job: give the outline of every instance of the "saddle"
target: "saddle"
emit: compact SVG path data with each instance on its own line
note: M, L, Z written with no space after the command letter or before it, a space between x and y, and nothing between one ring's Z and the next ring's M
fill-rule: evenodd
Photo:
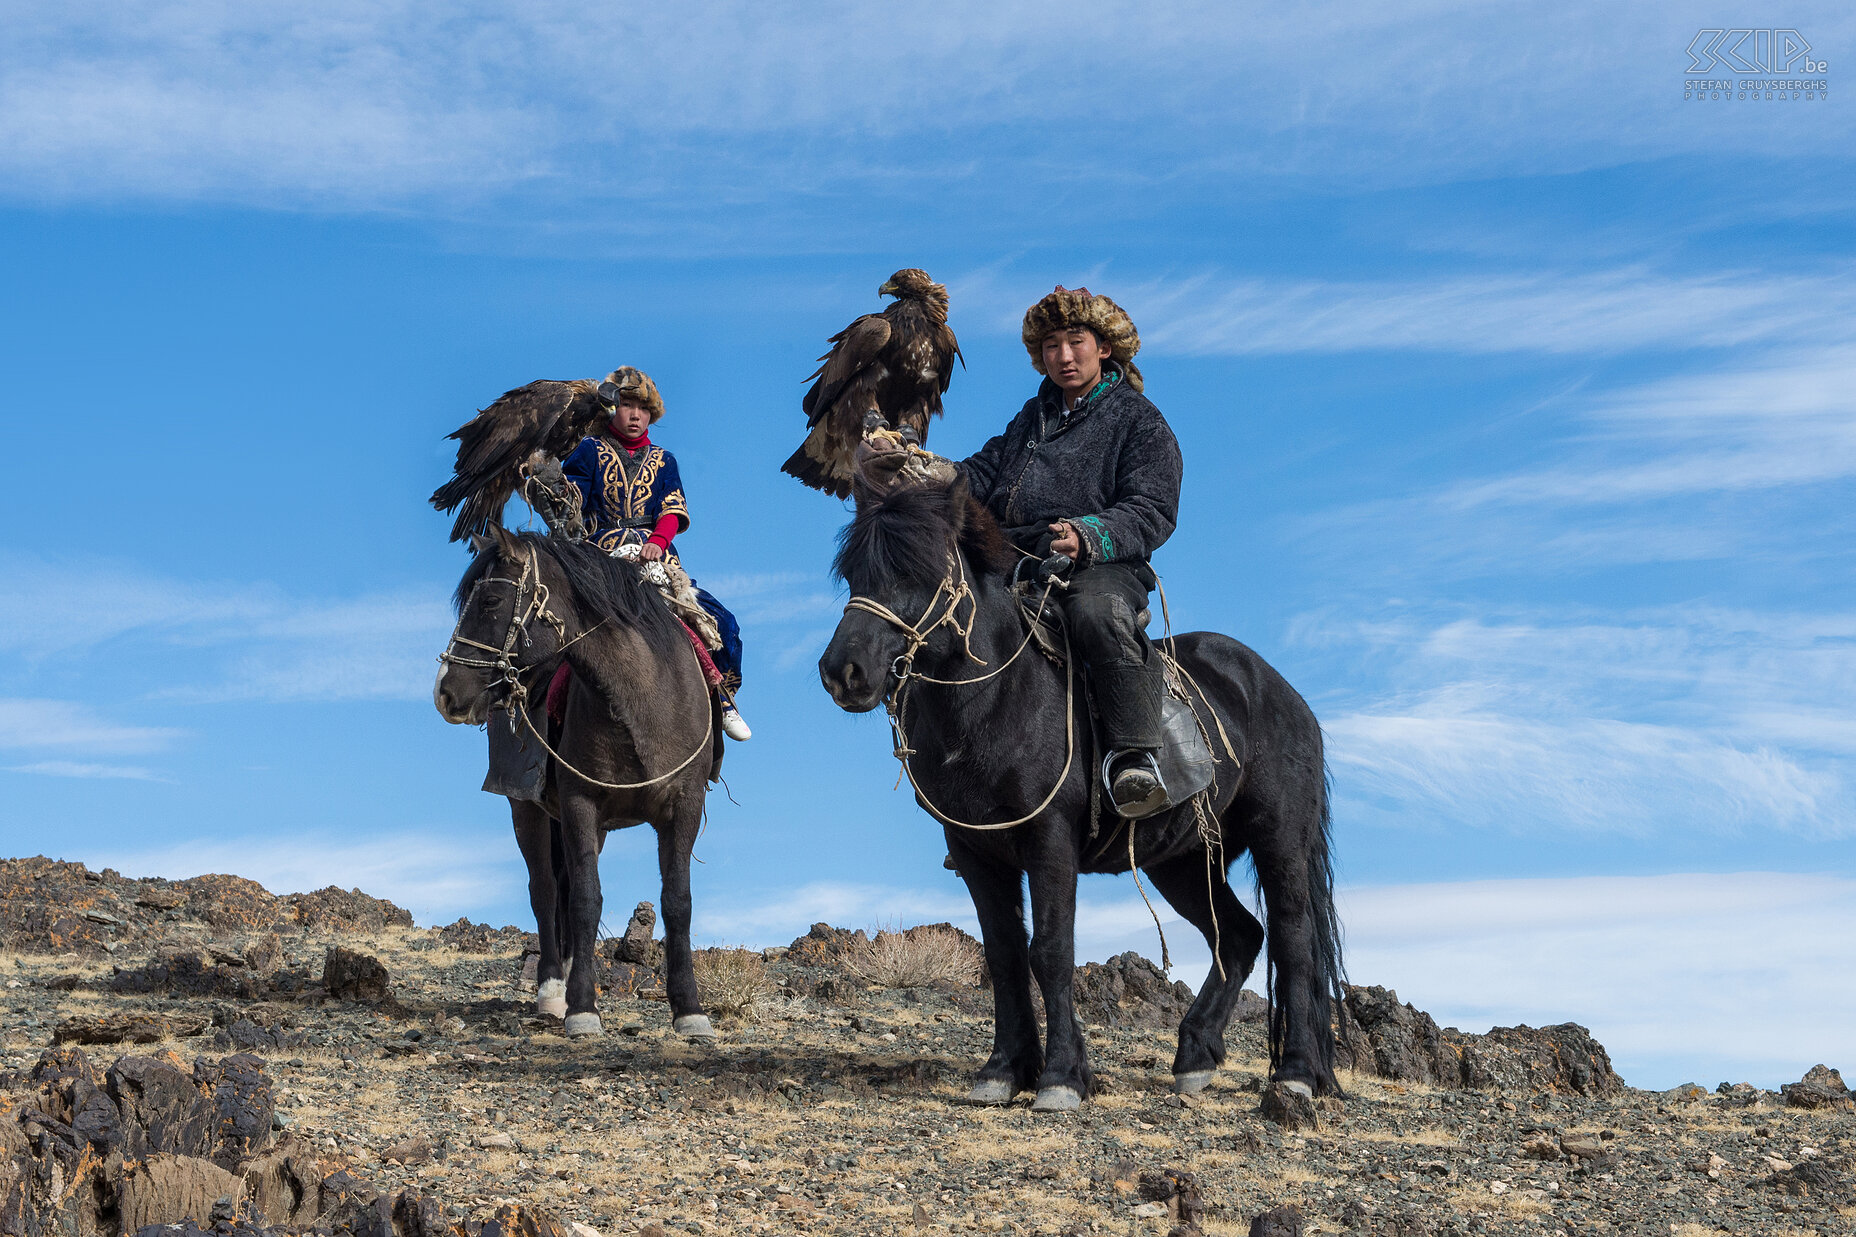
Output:
M1162 746L1155 755L1166 799L1154 815L1184 803L1211 785L1216 767L1206 737L1205 726L1187 692L1179 665L1158 643L1154 648L1165 666L1167 689L1162 702ZM1056 665L1065 665L1066 643L1061 608L1049 604L1039 605L1044 592L1027 583L1014 587L1022 622L1038 650ZM1105 752L1100 764L1101 789L1106 793L1110 778ZM1099 720L1091 698L1089 707L1092 737L1099 729ZM1143 628L1152 617L1145 607L1136 617Z

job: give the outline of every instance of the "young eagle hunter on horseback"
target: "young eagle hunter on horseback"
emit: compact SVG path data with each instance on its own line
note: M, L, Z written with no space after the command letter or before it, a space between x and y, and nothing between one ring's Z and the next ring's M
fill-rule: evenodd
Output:
M1322 735L1311 708L1259 654L1220 632L1184 632L1159 651L1145 635L1153 553L1173 533L1182 474L1180 449L1132 363L1140 341L1130 318L1108 297L1058 288L1027 311L1022 338L1044 383L1003 432L957 465L877 430L867 433L856 459L856 509L834 565L852 595L819 667L822 684L846 712L888 709L894 750L923 808L941 822L951 858L973 901L994 986L995 1040L967 1098L994 1105L1035 1089L1034 1111L1073 1110L1092 1094L1094 1080L1074 1002L1076 892L1079 874L1135 872L1203 935L1215 962L1179 1027L1173 1084L1184 1093L1206 1088L1225 1055L1224 1033L1243 985L1267 943L1272 1083L1296 1092L1338 1094L1333 1026L1344 977L1334 896ZM1229 869L1249 854L1269 929L1235 895ZM1092 688L1107 761L1091 768L1090 714L1078 681ZM1053 644L1040 621L1049 602L1065 620ZM1043 994L1042 1036L1030 984Z
M1163 668L1144 628L1155 577L1148 560L1175 529L1183 465L1175 437L1159 409L1142 394L1144 379L1132 361L1140 340L1128 315L1109 297L1059 287L1026 312L1021 335L1035 368L1046 380L1005 429L958 466L976 499L997 517L1009 541L1028 557L1013 578L1054 571L1068 586L1052 592L1068 626L1070 641L1086 666L1108 753L1109 780L1115 808L1123 817L1144 818L1167 805L1155 755L1162 744Z
M642 372L627 366L619 371L620 396L612 417L601 433L585 438L561 465L564 473L580 493L588 539L608 554L652 562L679 562L672 540L690 526L689 512L675 456L649 439L649 428L664 416L664 403L653 381ZM734 740L747 741L752 733L733 700L741 682L742 648L737 620L719 600L690 581L696 600L716 626L722 647L712 653L724 733Z

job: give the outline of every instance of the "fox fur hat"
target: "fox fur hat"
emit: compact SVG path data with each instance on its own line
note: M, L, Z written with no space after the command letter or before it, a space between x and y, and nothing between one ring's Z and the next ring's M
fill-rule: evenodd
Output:
M1035 370L1041 374L1047 373L1042 357L1042 341L1050 332L1076 327L1085 327L1110 348L1111 359L1119 365L1133 390L1143 390L1143 378L1132 360L1141 347L1138 331L1125 311L1108 296L1093 294L1086 288L1071 290L1059 286L1027 310L1023 321L1022 338Z
M640 369L630 366L623 366L612 371L600 385L600 393L615 408L621 398L631 398L644 404L650 415L650 421L653 425L664 415L665 409L663 399L653 380Z

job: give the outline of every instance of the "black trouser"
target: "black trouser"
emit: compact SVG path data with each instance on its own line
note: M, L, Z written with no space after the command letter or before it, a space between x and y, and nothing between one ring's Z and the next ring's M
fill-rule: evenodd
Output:
M1138 616L1146 609L1154 577L1144 564L1107 563L1087 567L1070 574L1068 590L1057 590L1073 649L1086 665L1105 744L1113 750L1158 749L1162 742L1161 716L1164 676L1160 661Z

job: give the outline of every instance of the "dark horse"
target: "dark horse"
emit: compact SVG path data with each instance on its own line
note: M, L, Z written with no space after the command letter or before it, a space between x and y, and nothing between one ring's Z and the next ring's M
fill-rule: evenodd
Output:
M714 1034L702 1010L692 965L690 859L702 818L707 782L720 764L720 732L712 700L686 631L633 566L611 559L594 548L500 529L472 541L478 554L458 585L455 601L460 615L434 688L435 705L448 722L510 724L509 705L526 703L528 692L563 656L574 671L543 804L513 803L517 837L530 868L530 889L543 950L538 975L542 1003L565 980L565 1031L571 1036L599 1034L594 953L602 903L597 862L606 831L650 822L657 832L665 934L666 988L677 1032L701 1039ZM527 715L545 729L539 700Z
M1070 1110L1091 1093L1093 1080L1073 1006L1075 892L1078 873L1129 871L1128 824L1105 808L1101 836L1091 845L1087 707L1060 667L1033 651L1021 656L1025 629L1003 575L1015 557L993 519L958 481L950 488L907 488L885 499L862 494L834 565L854 595L820 664L822 682L842 709L863 713L908 691L897 745L908 748L919 802L944 822L947 846L975 904L995 993L995 1046L968 1098L995 1104L1034 1088L1038 1110ZM1343 977L1332 885L1323 747L1319 725L1303 698L1255 652L1227 636L1200 632L1177 638L1177 658L1232 743L1243 768L1235 768L1209 715L1203 721L1219 760L1210 809L1217 845L1208 848L1190 804L1141 821L1132 844L1136 862L1170 904L1205 935L1216 962L1180 1027L1173 1072L1179 1091L1202 1090L1225 1055L1223 1031L1266 937L1263 925L1233 894L1228 867L1245 850L1251 854L1269 925L1272 1078L1297 1089L1338 1094L1331 1019ZM1046 1011L1046 1044L1041 1047L1031 999L1030 975L1040 984ZM1021 884L1029 874L1033 933L1027 942ZM972 828L1022 818L1025 823L1001 829Z

